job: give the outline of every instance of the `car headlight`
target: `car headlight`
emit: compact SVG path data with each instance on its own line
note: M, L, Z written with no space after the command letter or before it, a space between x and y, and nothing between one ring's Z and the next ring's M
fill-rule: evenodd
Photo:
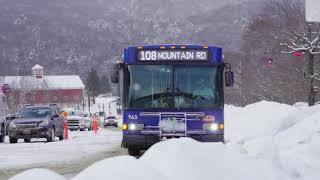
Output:
M219 130L219 124L217 123L204 123L203 126L203 130L210 131L215 131Z
M134 131L141 130L144 128L144 124L128 124L128 130Z
M14 121L10 122L9 127L10 128L16 128L18 126L13 122Z
M38 125L42 127L44 126L47 126L49 124L49 120L47 119L48 120L44 120Z

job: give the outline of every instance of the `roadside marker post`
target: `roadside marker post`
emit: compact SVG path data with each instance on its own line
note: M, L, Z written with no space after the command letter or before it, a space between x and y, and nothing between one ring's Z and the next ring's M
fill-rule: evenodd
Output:
M97 133L97 129L96 118L95 116L92 116L92 131L93 129L94 133Z
M68 139L68 126L67 119L68 113L67 112L63 112L64 122L64 138L67 139Z
M96 134L97 132L98 127L97 124L97 119L95 116L93 120L94 133Z

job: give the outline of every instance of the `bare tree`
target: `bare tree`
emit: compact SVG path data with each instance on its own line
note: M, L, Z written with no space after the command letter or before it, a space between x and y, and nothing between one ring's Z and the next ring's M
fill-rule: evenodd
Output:
M314 84L314 80L319 80L317 77L318 73L314 69L314 60L316 55L320 53L320 29L318 24L310 23L306 22L304 18L304 8L302 8L304 4L302 0L284 0L280 1L272 0L267 6L270 10L272 12L277 15L277 17L279 20L279 25L286 26L288 31L283 32L277 37L275 37L285 49L280 52L288 54L294 54L298 56L304 54L308 56L307 68L307 72L305 76L308 79L309 85L308 102L310 106L315 105L315 95L318 88Z
M294 27L300 31L302 31L305 23L303 12L300 12L303 6L302 0L286 0L272 1L272 0L265 3L261 10L251 21L243 37L244 41L241 50L242 55L237 55L237 61L241 61L244 63L240 66L242 70L238 72L241 79L241 88L242 100L247 104L262 100L278 101L277 102L292 104L298 101L305 101L306 91L305 92L306 82L302 77L304 68L303 57L296 57L281 53L282 46L280 44L290 33ZM266 67L263 60L266 53L274 60L270 67ZM280 3L281 7L279 10L278 4ZM283 3L287 3L289 5L283 5ZM232 65L236 67L238 63ZM282 8L287 10L280 10ZM299 12L293 13L298 10Z

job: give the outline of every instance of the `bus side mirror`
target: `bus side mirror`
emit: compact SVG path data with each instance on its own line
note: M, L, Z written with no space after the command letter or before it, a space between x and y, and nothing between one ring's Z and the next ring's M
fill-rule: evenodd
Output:
M16 117L13 115L8 115L7 117L6 115L6 120L14 120Z
M234 83L234 74L231 70L231 65L227 63L226 62L225 67L226 67L225 78L226 87L232 87Z
M226 87L232 87L234 83L234 75L232 71L229 71L225 72L225 75Z
M114 64L112 69L111 76L111 82L114 83L119 83L119 64Z

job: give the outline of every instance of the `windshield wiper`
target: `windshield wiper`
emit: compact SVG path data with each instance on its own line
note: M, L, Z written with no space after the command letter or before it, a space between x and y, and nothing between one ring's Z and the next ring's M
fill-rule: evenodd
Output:
M189 93L182 91L178 88L175 88L176 92L177 91L179 92L174 94L176 96L180 96L188 98L194 100L198 97L202 99L207 99L204 97L199 95L195 95L191 93Z
M168 92L163 92L161 93L155 94L141 97L135 100L136 101L140 101L146 99L152 99L153 96L153 99L157 99L165 97L167 97L171 96L172 93Z

